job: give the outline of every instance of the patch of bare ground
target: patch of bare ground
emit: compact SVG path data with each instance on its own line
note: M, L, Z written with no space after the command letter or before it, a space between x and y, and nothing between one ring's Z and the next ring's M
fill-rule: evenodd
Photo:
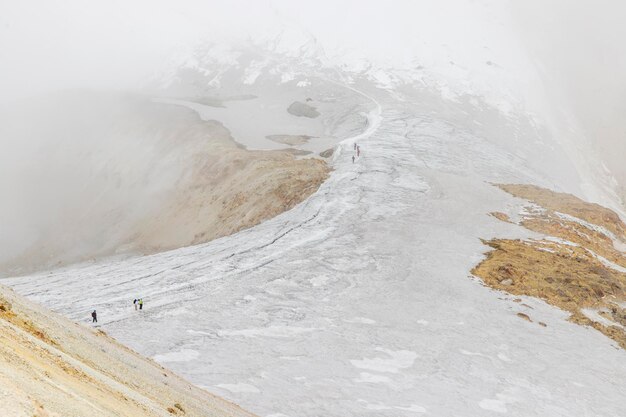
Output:
M147 218L139 225L138 232L133 238L139 248L146 254L183 246L202 243L249 228L289 210L313 194L328 177L329 169L326 163L318 159L297 159L285 152L245 151L231 150L235 155L225 154L224 159L216 163L200 160L194 167L191 182L181 185L169 205L156 216Z
M487 286L512 294L536 297L571 313L570 320L576 323L593 327L617 342L622 348L626 349L626 311L623 307L626 296L626 274L619 266L626 266L626 255L615 248L614 239L623 240L626 227L617 214L607 208L586 202L568 194L556 193L539 187L527 185L497 185L502 189L518 197L526 199L543 209L529 207L522 215L520 226L559 240L532 240L494 239L483 242L493 249L481 263L473 269L472 273L481 278ZM510 221L507 217L491 214L503 221ZM530 321L530 317L519 316Z
M9 322L19 327L34 336L51 345L58 346L57 342L49 337L46 332L38 327L30 320L22 316L15 313L10 302L2 297L0 297L0 318Z
M334 153L334 148L330 148L326 150L319 153L320 156L324 158L330 158Z
M598 204L587 202L571 194L555 192L538 186L526 184L497 184L498 187L512 195L532 202L550 211L564 213L595 225L603 227L610 231L619 239L626 241L626 226L615 212Z
M497 219L508 223L512 223L512 222L507 214L500 212L491 212L490 214L491 216L496 218Z

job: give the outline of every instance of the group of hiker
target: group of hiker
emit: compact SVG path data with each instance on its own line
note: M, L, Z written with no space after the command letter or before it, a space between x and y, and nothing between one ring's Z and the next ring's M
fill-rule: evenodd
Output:
M143 308L143 299L141 298L139 299L134 299L133 303L134 305L135 310L139 309L140 310L144 309Z
M360 147L355 141L354 146L354 153L352 156L352 162L354 163L356 159L356 158L360 157ZM139 299L135 299L134 298L133 303L135 310L142 310L143 308L143 300L144 299L140 298ZM95 309L91 314L93 323L97 323L97 314Z
M352 157L352 162L354 163L356 158L360 157L360 145L359 147L355 141L354 146L355 155L354 153Z
M134 299L133 302L135 310L141 310L143 309L143 305L144 303L142 298L138 298L140 299ZM96 323L98 322L97 317L97 313L95 309L91 314L92 319L92 323Z

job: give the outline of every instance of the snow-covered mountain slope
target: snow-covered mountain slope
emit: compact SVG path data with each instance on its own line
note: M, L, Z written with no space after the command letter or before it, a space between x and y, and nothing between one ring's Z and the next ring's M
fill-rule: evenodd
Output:
M106 333L82 327L19 296L4 286L0 286L0 387L0 409L4 417L81 417L93 414L104 417L133 417L139 415L158 417L166 417L180 415L200 417L234 416L249 417L254 416L231 403L201 390L155 363L142 357L111 339Z
M604 138L589 136L582 113L601 124L603 107L584 113L597 102L574 103L554 81L567 72L570 84L591 79L577 76L577 59L551 60L569 46L568 17L567 0L551 1L557 11L534 19L544 6L522 10L533 1L513 2L482 0L417 1L399 0L388 3L320 0L309 4L277 0L285 14L268 7L279 19L269 19L261 5L234 12L233 21L269 26L275 34L259 36L241 31L245 41L227 43L217 37L175 57L169 71L159 72L145 89L155 100L192 108L204 119L218 119L238 142L255 149L294 147L300 153L339 143L332 157L332 173L318 191L293 209L253 228L204 244L149 256L99 260L7 281L14 289L80 322L87 322L90 310L98 308L103 328L122 342L180 373L196 384L223 395L264 417L321 416L483 416L497 414L516 416L621 416L625 412L626 352L598 331L569 322L567 313L534 298L509 296L485 286L469 272L485 258L481 239L537 237L537 233L487 215L495 211L516 214L527 205L491 184L531 184L574 195L623 212L614 166L605 166L596 145ZM598 61L611 55L582 48L589 29L570 55ZM135 312L131 300L142 296L146 308ZM589 91L576 97L593 98L597 84L590 83ZM620 86L611 79L601 86ZM196 16L207 27L207 15ZM361 153L353 160L356 143ZM219 20L218 10L209 19Z
M417 414L479 416L502 414L514 416L620 416L626 399L622 387L626 382L626 353L599 332L567 322L567 314L536 299L524 298L524 306L472 279L469 271L481 260L486 249L479 239L502 235L528 237L531 232L486 215L495 210L515 211L520 202L489 183L532 183L581 195L585 175L556 141L521 114L506 117L478 97L443 98L438 90L405 86L381 88L367 78L354 77L350 86L369 98L370 114L361 134L344 140L334 153L333 172L317 193L295 208L253 228L205 244L150 256L99 262L6 281L18 291L78 321L85 321L92 308L98 308L104 329L125 344L174 369L198 385L222 394L262 416L412 416ZM517 313L528 311L547 328L518 318ZM144 310L134 311L131 300L143 296ZM360 145L360 155L353 163L354 143Z

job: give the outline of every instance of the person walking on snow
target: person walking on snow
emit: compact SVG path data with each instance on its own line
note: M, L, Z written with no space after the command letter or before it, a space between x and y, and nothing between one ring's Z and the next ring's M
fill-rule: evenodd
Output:
M139 299L139 309L142 310L143 306L143 299Z
M97 314L95 309L91 314L92 318L92 323L97 323Z
M355 141L354 146L354 150L357 150L357 145Z
M133 302L135 310L139 309L138 308L138 300L136 299L135 298Z
M353 154L352 159L353 164L355 161L355 157Z
M361 156L360 155L360 146L357 146L356 149L357 153L357 157Z

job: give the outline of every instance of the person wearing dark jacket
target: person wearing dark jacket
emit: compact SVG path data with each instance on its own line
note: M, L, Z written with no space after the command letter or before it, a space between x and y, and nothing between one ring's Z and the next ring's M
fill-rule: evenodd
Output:
M92 318L92 322L98 323L97 322L97 314L95 309L91 314Z

